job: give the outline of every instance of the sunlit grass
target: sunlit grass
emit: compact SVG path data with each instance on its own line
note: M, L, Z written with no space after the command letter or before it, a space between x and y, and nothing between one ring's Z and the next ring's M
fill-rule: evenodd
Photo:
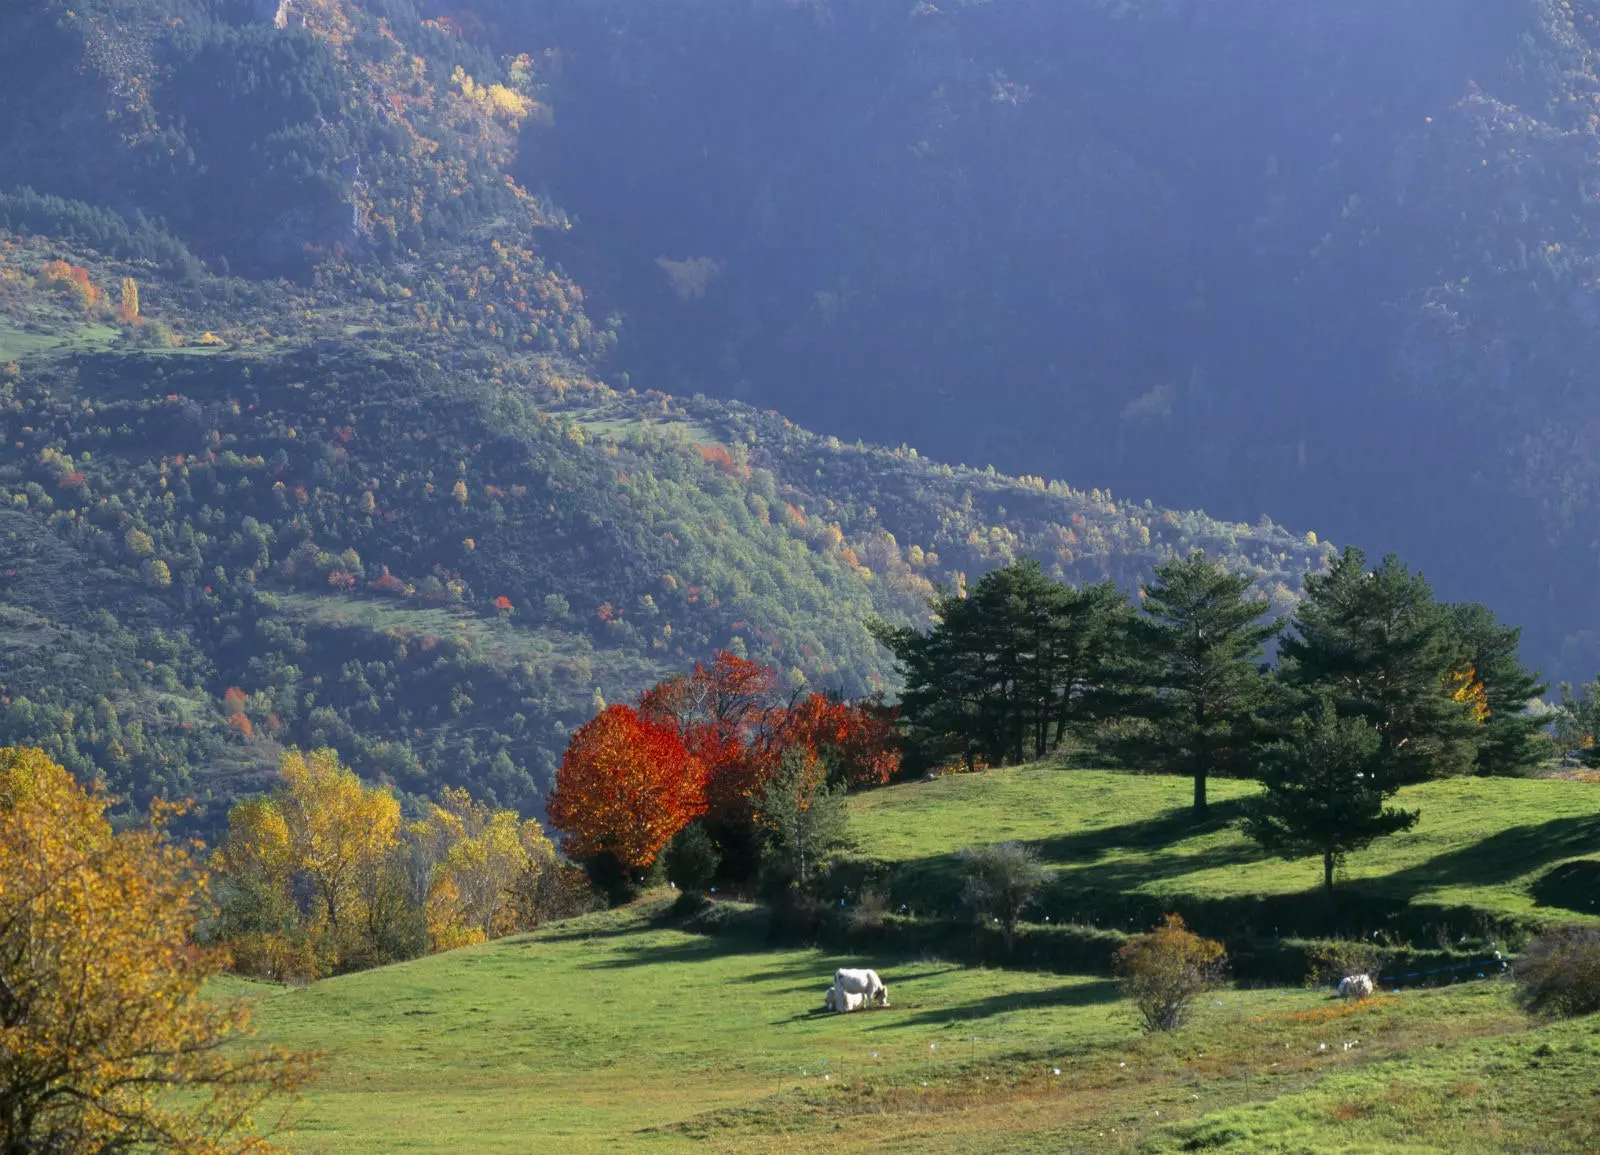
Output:
M1214 821L1196 825L1187 814L1193 786L1189 779L1038 766L945 777L860 795L851 802L858 854L876 860L925 865L931 876L962 847L1011 839L1032 843L1069 884L1086 889L1209 898L1297 893L1320 885L1321 861L1268 859L1236 829L1241 803L1259 789L1253 782L1222 779L1209 783ZM1540 881L1556 866L1600 855L1600 789L1590 784L1548 780L1460 778L1433 782L1403 790L1396 804L1422 812L1417 827L1350 856L1341 878L1367 881L1379 892L1416 902L1472 906L1497 914L1563 918L1590 912L1541 903Z
M1351 1007L1305 990L1222 990L1203 999L1192 1025L1171 1035L1145 1036L1108 980L956 967L936 961L846 960L815 950L767 950L735 939L698 937L662 926L640 909L591 916L525 936L293 990L229 980L216 993L260 995L258 1015L265 1041L325 1051L324 1071L300 1109L292 1147L303 1152L472 1151L930 1151L1177 1149L1196 1136L1243 1135L1235 1150L1380 1150L1406 1126L1411 1150L1465 1149L1451 1142L1493 1123L1502 1140L1472 1149L1515 1150L1551 1110L1550 1149L1577 1149L1595 1133L1593 1119L1571 1109L1585 1093L1573 1067L1594 1044L1593 1027L1537 1027L1514 1010L1502 981L1407 993ZM894 1006L845 1017L817 1011L830 971L843 961L869 961L883 968ZM1294 1140L1264 1147L1273 1127ZM1541 1046L1561 1059L1538 1067Z

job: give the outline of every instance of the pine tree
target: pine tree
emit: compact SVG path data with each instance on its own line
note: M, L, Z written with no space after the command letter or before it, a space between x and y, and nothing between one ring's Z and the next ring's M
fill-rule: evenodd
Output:
M1245 832L1270 852L1289 859L1317 853L1323 858L1325 892L1332 900L1334 871L1348 853L1366 847L1379 838L1412 828L1420 814L1386 807L1398 787L1383 771L1383 738L1369 723L1357 717L1341 718L1330 699L1323 698L1315 712L1303 715L1294 723L1290 739L1273 747L1261 766L1264 790L1244 823Z
M1230 572L1198 550L1156 568L1155 584L1144 586L1143 615L1132 622L1129 682L1143 688L1129 700L1130 712L1146 720L1147 727L1119 743L1125 756L1154 767L1194 778L1194 812L1200 817L1207 813L1206 780L1215 773L1246 773L1266 734L1260 714L1267 707L1273 689L1260 668L1266 642L1278 635L1280 624L1262 621L1268 604L1252 596L1252 582L1247 576Z
M895 655L906 681L901 704L914 744L933 757L959 751L970 763L980 757L993 765L1039 758L1060 747L1071 729L1094 718L1105 709L1101 687L1110 655L1130 614L1124 598L1111 582L1076 590L1048 579L1036 561L1024 560L985 575L965 597L945 592L932 601L936 627L927 634L875 624L875 636Z
M1458 640L1467 650L1474 677L1481 683L1487 714L1477 758L1477 771L1482 774L1510 774L1536 763L1541 755L1537 737L1544 720L1526 710L1528 703L1547 692L1550 687L1522 665L1519 649L1521 627L1501 626L1491 611L1477 603L1458 603L1448 606Z
M1383 772L1400 784L1471 769L1483 734L1470 700L1454 696L1455 678L1470 666L1471 655L1459 639L1447 609L1434 600L1431 587L1421 574L1413 574L1392 554L1369 573L1363 552L1349 547L1326 574L1310 576L1290 634L1281 643L1279 673L1285 683L1309 699L1329 696L1340 716L1363 719L1381 735Z
M787 750L757 799L757 821L766 836L769 864L777 870L776 876L805 887L828 854L849 843L844 787L828 785L825 765L804 750Z

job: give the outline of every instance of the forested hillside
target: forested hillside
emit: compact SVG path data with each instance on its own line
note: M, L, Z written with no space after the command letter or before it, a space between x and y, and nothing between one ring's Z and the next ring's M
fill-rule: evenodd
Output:
M1329 547L1266 521L1226 522L1036 476L1012 476L807 432L773 412L701 396L637 390L613 360L621 328L552 257L555 244L579 231L535 179L507 177L517 149L536 164L566 65L554 51L498 55L489 26L400 3L297 0L281 5L129 0L27 6L0 52L1 152L11 186L0 190L0 520L7 548L0 578L0 743L39 744L80 774L97 773L137 805L156 793L197 795L196 823L213 827L230 797L260 787L283 745L334 746L361 772L415 796L462 784L486 801L538 812L570 731L601 709L720 649L774 664L791 684L856 696L893 688L893 666L866 623L925 624L929 595L1027 555L1058 579L1136 583L1157 561L1195 545L1229 560L1284 611ZM689 287L708 270L690 261L668 269Z
M827 433L913 444L934 456L1054 475L1253 519L1262 512L1415 559L1449 596L1487 601L1527 627L1530 656L1547 674L1586 679L1600 662L1600 631L1586 604L1600 558L1592 529L1600 503L1593 448L1600 403L1589 379L1600 315L1594 235L1600 105L1600 9L1590 0L1280 3L1273 0L999 0L971 3L554 0L534 6L484 0L476 27L503 50L544 53L553 123L525 134L517 172L568 209L578 224L551 245L603 310L623 314L616 363L643 385L749 399Z

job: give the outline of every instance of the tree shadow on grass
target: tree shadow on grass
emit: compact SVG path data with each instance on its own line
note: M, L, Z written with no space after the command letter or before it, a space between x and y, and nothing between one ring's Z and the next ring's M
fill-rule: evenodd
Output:
M1562 863L1549 870L1530 887L1530 893L1540 907L1553 907L1590 915L1600 914L1600 861L1589 859Z
M739 954L750 954L749 944L730 938L712 935L703 935L672 942L660 942L620 948L603 957L582 964L584 969L597 970L625 969L677 963L692 963Z
M909 1015L898 1015L873 1029L886 1029L907 1026L941 1026L949 1023L985 1019L996 1015L1017 1011L1094 1006L1116 1001L1121 996L1117 984L1110 980L1101 980L1064 984L1046 990L1003 994L922 1010Z
M548 943L567 943L591 940L606 940L635 936L651 928L632 925L590 930L573 929L556 932L536 930L518 938L513 944L522 947L532 947Z
M1186 840L1221 832L1236 824L1245 813L1246 799L1232 799L1213 804L1205 819L1197 819L1188 807L1171 809L1149 818L1114 826L1023 842L1046 863L1071 868L1059 876L1060 884L1076 890L1127 890L1155 880L1262 860L1262 851L1242 839L1188 854L1160 852ZM909 893L923 901L941 894L952 896L960 889L964 873L960 853L946 853L902 862L894 873L901 883L911 883ZM1103 862L1096 861L1118 851L1132 853Z
M1231 799L1211 804L1205 818L1197 818L1189 807L1174 808L1145 819L1113 826L1031 841L1027 844L1046 861L1070 866L1092 861L1117 850L1158 851L1190 838L1219 832L1236 824L1245 815L1247 799Z
M1485 886L1505 883L1535 872L1552 862L1592 852L1600 843L1600 815L1564 818L1506 829L1460 849L1441 854L1415 866L1393 873L1382 880L1383 887L1396 889L1411 897L1423 890L1441 886Z

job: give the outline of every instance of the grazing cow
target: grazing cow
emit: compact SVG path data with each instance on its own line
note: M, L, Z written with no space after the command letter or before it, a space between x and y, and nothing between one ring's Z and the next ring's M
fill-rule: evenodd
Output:
M825 996L824 1005L825 1010L841 1013L846 1013L862 1008L866 1003L866 996L861 994L853 994L849 992L840 992L837 986L830 986Z
M866 1001L878 1003L883 1006L889 1006L886 986L875 971L870 969L858 969L840 968L834 975L834 987L842 994L852 994L862 996Z
M1363 999L1372 997L1376 986L1368 974L1357 974L1347 976L1340 981L1337 992L1340 997L1354 999Z

